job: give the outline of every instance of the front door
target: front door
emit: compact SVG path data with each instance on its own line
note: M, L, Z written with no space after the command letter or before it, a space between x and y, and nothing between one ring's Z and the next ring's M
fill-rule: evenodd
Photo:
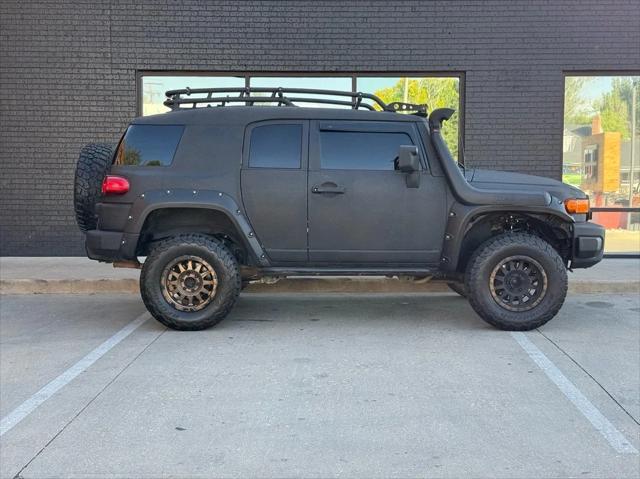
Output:
M444 178L431 175L415 124L411 122L377 122L315 121L310 123L310 145L308 210L309 220L309 261L316 263L354 265L392 264L415 265L435 264L439 262L446 220L446 202ZM397 170L396 158L401 145L417 145L421 158L420 184L418 188L407 188L406 174Z
M285 120L260 122L250 125L245 134L241 175L241 184L243 203L251 225L269 257L275 264L282 263L303 262L307 261L307 181L308 121Z

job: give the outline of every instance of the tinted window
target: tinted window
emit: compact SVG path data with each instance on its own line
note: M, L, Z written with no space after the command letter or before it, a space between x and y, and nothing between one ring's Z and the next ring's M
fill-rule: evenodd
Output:
M115 163L119 165L146 166L166 166L171 164L176 150L184 129L184 126L164 125L131 125L127 130L118 149Z
M250 147L249 166L260 168L286 168L295 169L300 168L301 164L302 130L302 125L275 124L256 127L252 130L250 142Z
M398 155L399 146L413 144L409 135L405 133L393 132L354 132L332 131L320 131L321 147L321 168L326 169L350 169L373 170L394 170L394 161Z

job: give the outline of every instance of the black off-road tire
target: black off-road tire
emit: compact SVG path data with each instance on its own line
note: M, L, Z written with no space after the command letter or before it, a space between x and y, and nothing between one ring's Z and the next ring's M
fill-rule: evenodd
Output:
M197 234L182 234L162 241L156 244L143 264L140 279L140 288L143 301L149 311L159 322L172 329L186 331L202 330L211 327L224 319L235 304L241 288L241 279L237 260L225 245L213 238ZM207 261L215 271L218 283L215 295L209 304L199 311L188 312L178 310L165 299L161 279L165 268L171 261L185 255L194 255Z
M523 233L505 233L490 239L478 247L468 263L465 278L467 297L472 307L483 320L499 329L513 331L527 331L541 326L553 318L562 307L567 293L568 284L566 267L562 259L554 248L547 242L535 235ZM541 265L547 278L547 287L546 292L538 304L526 311L511 311L503 307L493 298L490 288L490 278L493 270L503 259L519 255L528 256Z
M465 283L452 282L448 282L447 285L451 290L459 295L464 298L468 297L467 296L466 290L464 284Z
M113 149L112 145L99 143L91 143L82 148L76 167L74 183L74 206L77 223L80 229L84 232L95 229L97 225L95 210L95 204L101 193L102 183L106 172L111 164L113 156Z

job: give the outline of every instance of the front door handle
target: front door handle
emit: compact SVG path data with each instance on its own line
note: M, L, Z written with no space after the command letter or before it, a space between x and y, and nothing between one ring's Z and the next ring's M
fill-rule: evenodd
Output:
M313 194L345 194L345 188L337 185L333 183L325 183L325 184L313 186L311 190Z

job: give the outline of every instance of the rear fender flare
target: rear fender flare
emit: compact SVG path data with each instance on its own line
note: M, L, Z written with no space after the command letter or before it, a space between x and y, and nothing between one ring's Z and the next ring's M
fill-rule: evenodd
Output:
M224 213L235 226L239 234L260 266L269 266L270 263L262 246L248 220L240 207L232 197L224 192L208 190L168 189L166 190L151 190L139 195L132 205L124 232L139 235L149 214L157 209L180 208L199 208L215 210Z

